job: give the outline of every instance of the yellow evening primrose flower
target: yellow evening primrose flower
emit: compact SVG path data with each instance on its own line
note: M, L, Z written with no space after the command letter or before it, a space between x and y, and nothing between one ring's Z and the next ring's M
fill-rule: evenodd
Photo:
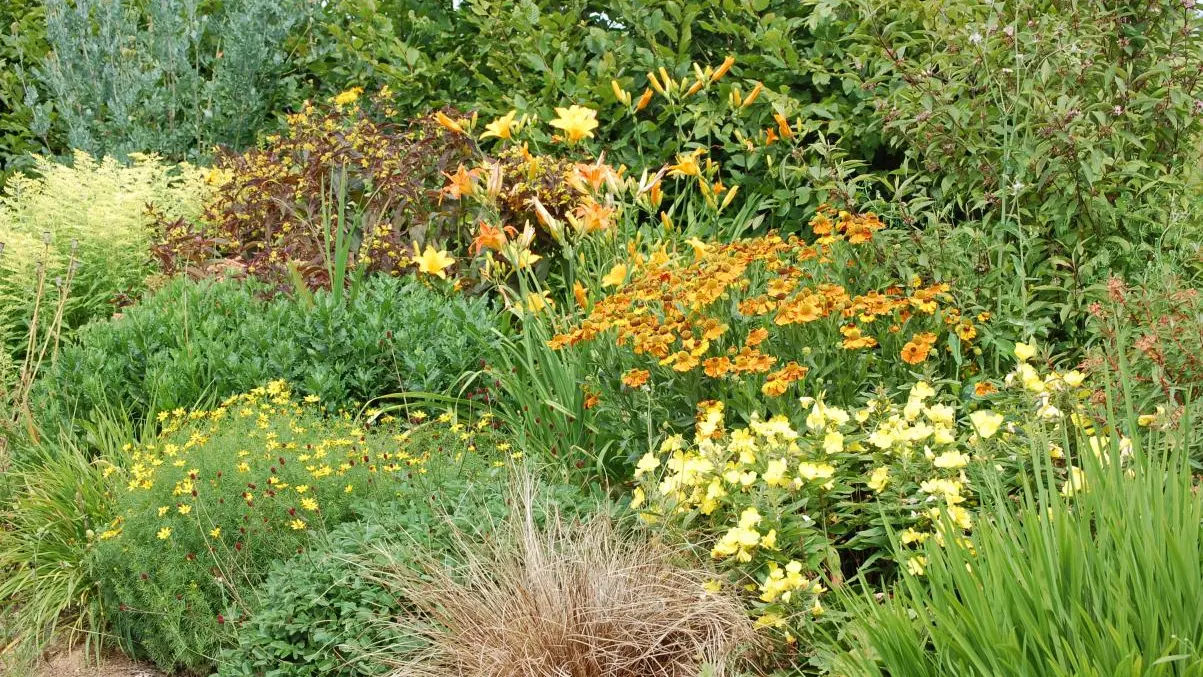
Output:
M907 569L912 575L921 576L924 574L927 561L926 557L921 555L917 555L907 560Z
M632 509L636 509L642 506L646 500L646 495L644 491L641 487L636 487L633 491L629 507Z
M832 477L835 471L834 467L826 463L817 464L809 462L801 462L798 467L798 474L802 479L810 481L818 479L826 479Z
M433 275L446 280L446 269L454 264L454 259L445 250L437 251L428 243L425 250L420 252L418 244L414 241L413 245L414 257L413 261L417 266L420 273Z
M1071 496L1078 492L1083 491L1086 487L1086 479L1082 470L1076 466L1071 466L1069 478L1062 485L1060 492L1063 496Z
M718 594L722 589L722 582L718 579L709 579L702 586L704 591L709 594Z
M968 455L954 450L948 451L936 457L933 461L933 465L938 468L953 469L961 468L967 466L970 459Z
M1002 415L989 410L981 410L971 413L969 417L977 433L983 438L988 438L993 436L998 430L1004 419Z
M830 431L824 436L823 447L825 453L832 455L842 452L844 448L844 437L839 431Z
M776 539L777 533L775 529L769 529L771 530L760 539L759 545L767 549L776 549Z
M775 459L769 461L763 475L763 479L768 486L786 486L790 483L790 479L785 476L788 471L788 462L784 459Z
M882 466L873 470L867 483L868 487L875 492L880 493L885 487L889 480L889 467Z
M515 123L516 110L511 110L505 115L486 125L486 131L480 135L481 139L492 137L503 139L512 139Z
M1163 406L1157 406L1153 414L1142 414L1138 416L1137 422L1140 427L1149 427L1158 421L1164 414L1165 410Z
M627 274L627 267L623 264L616 264L611 269L602 279L601 282L603 287L619 286L625 282Z
M952 522L957 526L966 530L972 528L972 520L969 512L960 506L953 505L947 507L945 511L938 508L931 509L928 514L931 519L938 524L942 518L942 514L947 514Z
M166 540L170 538L172 534L172 529L169 527L164 527L157 531L157 536L159 540Z
M922 401L935 395L935 391L930 384L925 381L919 381L910 389L910 397L915 398Z
M638 478L642 475L653 471L659 467L661 463L659 457L648 451L638 462L634 474L634 478Z
M563 131L568 142L575 143L585 138L593 138L593 130L597 128L596 111L573 104L567 108L558 107L554 109L558 117L549 123L553 127Z
M1037 350L1037 346L1034 341L1030 343L1017 342L1014 349L1014 355L1019 362L1025 362L1034 356Z

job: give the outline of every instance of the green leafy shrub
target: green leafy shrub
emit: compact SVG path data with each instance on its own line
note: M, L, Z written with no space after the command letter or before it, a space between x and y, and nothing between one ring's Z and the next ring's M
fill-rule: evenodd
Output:
M99 161L82 152L76 153L70 166L44 158L36 158L32 176L17 174L9 179L4 197L0 199L0 241L5 244L0 256L0 327L6 328L5 349L19 357L34 310L38 266L45 266L48 281L65 280L70 260L78 261L69 290L51 284L42 306L53 308L61 293L67 295L63 319L64 328L71 330L93 319L111 314L116 295L137 291L152 270L150 252L153 219L146 214L148 203L175 217L197 217L206 188L200 171L188 165L173 167L148 156L136 156L128 167L110 158Z
M1080 482L1067 491L1045 475L1045 445L1035 444L1030 452L1038 467L1018 501L999 495L991 496L971 542L926 547L924 565L877 601L869 594L851 604L854 619L845 631L855 648L837 657L835 672L856 677L912 675L1003 676L1072 674L1197 675L1203 663L1203 620L1197 612L1203 599L1203 498L1183 456L1175 451L1191 445L1198 427L1185 426L1181 435L1134 434L1130 459L1122 464L1114 455L1106 463L1086 453Z
M411 639L389 621L406 608L395 592L375 574L397 562L426 561L453 562L459 538L489 538L496 525L502 524L510 508L505 500L509 489L508 474L500 463L484 463L483 455L465 455L461 463L428 464L427 473L414 477L388 502L361 507L362 520L334 529L304 553L276 566L256 594L258 610L238 626L238 647L222 653L218 666L221 677L249 677L263 675L362 677L385 674L389 669L378 657ZM558 485L545 488L533 516L539 525L551 514L584 515L596 506L575 486Z
M369 659L371 653L406 640L403 633L390 629L384 621L396 610L396 600L388 589L363 576L357 557L372 562L371 552L395 532L377 524L356 522L336 528L304 553L276 565L256 594L259 609L238 625L236 648L223 651L218 661L218 675L233 677L307 676L369 677L387 673L387 668Z
M101 581L101 595L113 633L126 651L147 656L164 669L200 670L209 666L220 649L233 644L235 624L256 610L254 594L275 563L308 550L310 534L325 532L357 518L356 505L379 503L408 495L403 487L430 464L459 464L468 456L491 451L489 422L471 428L439 422L420 424L421 415L411 417L414 426L404 430L386 420L380 428L367 428L346 417L323 419L317 410L293 397L282 381L227 399L217 409L175 413L167 417L162 438L133 447L114 521L100 534L92 565Z
M454 11L444 7L416 11L411 4L374 3L369 14L358 1L341 2L319 28L330 35L318 41L329 52L313 51L315 70L348 74L328 82L390 86L402 117L416 117L442 105L479 112L485 120L510 112L549 120L555 107L576 103L600 109L598 138L613 165L655 166L703 146L735 172L745 193L770 201L785 228L824 200L810 188L784 189L775 170L780 166L760 151L778 134L773 112L791 121L805 120L809 131L843 141L855 160L872 163L882 151L880 124L872 118L872 95L843 73L848 55L843 39L855 30L859 18L845 16L836 4L767 0L749 3L700 1L607 2L601 12L596 3L580 0L570 2L470 0ZM735 61L725 82L708 82L729 56ZM760 104L741 105L754 90ZM772 154L789 155L786 145L775 145Z
M1194 201L1186 184L1196 162L1203 109L1195 83L1203 53L1203 15L1178 0L1148 2L1022 2L975 0L967 2L859 3L850 8L861 20L847 43L854 58L846 60L845 76L876 93L876 120L889 144L905 155L903 167L886 192L898 194L924 216L942 212L963 234L934 263L960 268L954 277L981 280L982 302L1004 322L1018 326L1019 337L1046 330L1081 343L1090 299L1084 289L1113 275L1126 276L1143 269L1151 255L1197 242L1198 224L1182 218L1183 206ZM948 237L947 223L934 238Z
M37 91L31 87L34 69L49 49L45 32L43 3L21 0L7 3L0 7L0 102L0 181L6 180L9 172L26 165L27 154L47 152L50 102L39 100Z
M203 400L218 400L270 379L283 378L303 393L318 396L329 411L346 408L386 393L417 390L438 391L448 387L467 371L478 366L484 349L462 326L489 327L494 320L485 300L444 296L413 281L380 276L367 280L358 294L346 300L325 290L313 294L312 305L298 297L263 298L265 289L252 283L176 280L113 320L88 326L60 355L35 388L34 401L43 426L73 428L96 417L96 412L124 412L136 422L159 411L192 406Z

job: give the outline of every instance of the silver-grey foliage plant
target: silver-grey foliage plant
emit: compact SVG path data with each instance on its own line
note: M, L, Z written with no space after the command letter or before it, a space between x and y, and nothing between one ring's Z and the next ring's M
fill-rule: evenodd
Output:
M287 40L293 29L305 22L310 5L303 0L234 0L217 6L197 0L150 0L144 3L124 0L46 0L47 37L52 50L36 73L56 109L70 146L98 155L125 157L131 152L157 152L170 157L201 156L216 144L243 145L253 141L255 131L273 108L287 67Z

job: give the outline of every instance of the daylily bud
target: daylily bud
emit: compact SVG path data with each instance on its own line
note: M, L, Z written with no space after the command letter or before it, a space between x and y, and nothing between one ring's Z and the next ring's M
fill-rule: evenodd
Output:
M648 79L651 86L656 92L662 95L667 96L664 86L657 80L656 75L650 71L647 74Z
M499 162L490 163L490 169L486 185L488 197L495 202L501 192L503 183L501 166Z
M711 82L715 82L725 75L735 63L735 57L729 55L714 73L711 77Z
M636 111L642 111L650 103L653 93L652 89L647 88L641 96L636 105Z
M739 185L733 185L727 192L719 208L720 214L732 202L740 187Z
M630 93L623 89L617 80L611 80L611 87L617 101L618 101L624 105L630 105L631 99Z
M757 82L754 88L744 100L740 106L741 108L745 108L752 104L760 94L763 89L763 83Z

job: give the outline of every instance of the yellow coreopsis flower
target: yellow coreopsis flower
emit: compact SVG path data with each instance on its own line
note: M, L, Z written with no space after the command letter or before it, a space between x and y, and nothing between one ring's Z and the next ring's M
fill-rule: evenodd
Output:
M515 123L516 110L511 110L505 115L486 125L486 131L480 135L481 139L492 137L503 139L512 139Z
M446 269L454 264L454 259L444 250L437 251L428 243L424 251L420 252L418 245L415 241L413 245L414 253L414 262L418 267L418 272L437 276L446 280Z
M172 534L172 529L169 527L164 527L157 531L157 538L161 540L166 540L170 538Z
M585 138L592 138L594 135L592 130L597 128L596 111L575 104L567 108L557 107L555 110L558 116L548 124L563 131L568 142L575 143Z

